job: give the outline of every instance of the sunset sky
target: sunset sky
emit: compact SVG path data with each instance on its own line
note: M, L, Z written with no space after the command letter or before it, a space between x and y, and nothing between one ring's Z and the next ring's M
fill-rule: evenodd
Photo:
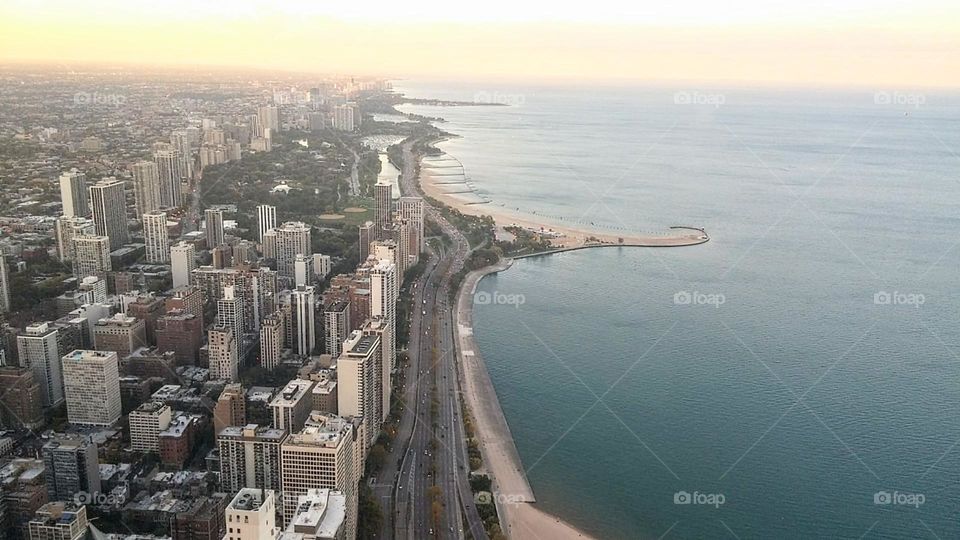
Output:
M960 87L960 2L953 0L789 0L686 0L628 5L623 0L595 0L585 3L501 1L466 2L453 0L363 1L165 0L161 2L137 0L4 0L0 6L0 62L124 63L154 65L241 66L408 77L675 81L680 80L782 84L881 85L892 87Z

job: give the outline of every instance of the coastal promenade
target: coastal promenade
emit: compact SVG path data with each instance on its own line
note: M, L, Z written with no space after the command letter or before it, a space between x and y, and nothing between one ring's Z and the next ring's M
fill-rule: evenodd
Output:
M506 258L495 265L471 272L465 278L458 295L454 319L456 334L460 382L469 409L472 413L475 429L485 468L493 480L493 491L502 528L508 537L517 539L538 538L557 540L590 538L585 533L536 507L535 498L482 356L473 336L473 300L477 285L484 276L508 269L513 261Z

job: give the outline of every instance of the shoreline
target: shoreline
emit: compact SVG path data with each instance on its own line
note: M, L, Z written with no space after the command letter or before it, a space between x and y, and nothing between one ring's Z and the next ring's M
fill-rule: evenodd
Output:
M536 506L536 498L528 481L520 458L488 372L473 333L473 299L477 285L487 275L507 270L513 265L513 259L503 259L495 265L472 271L465 278L458 293L454 319L457 355L461 368L459 372L460 384L475 424L475 430L483 460L483 470L491 477L494 497L502 531L510 538L543 538L552 540L589 539L594 538L554 515L546 512Z
M547 234L554 248L542 254L585 248L611 246L636 247L680 247L697 245L708 242L710 238L705 230L697 227L679 226L672 227L661 233L640 234L627 232L617 233L605 232L582 225L570 225L513 210L487 202L468 202L456 196L468 193L476 196L462 173L450 175L438 174L437 170L445 167L430 167L420 155L419 186L424 194L464 214L475 216L490 216L497 225L498 232L506 227L517 226L528 230ZM449 187L463 185L463 191L451 192ZM450 181L451 177L459 177L459 181ZM444 140L431 141L431 146Z

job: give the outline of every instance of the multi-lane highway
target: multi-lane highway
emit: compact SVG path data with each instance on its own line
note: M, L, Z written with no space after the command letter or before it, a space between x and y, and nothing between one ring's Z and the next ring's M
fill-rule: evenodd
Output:
M466 239L433 208L427 207L426 218L437 223L451 242L430 250L430 260L415 288L410 328L409 354L410 358L404 391L404 410L393 450L375 486L384 514L383 538L416 539L432 537L461 539L468 535L475 539L487 538L475 506L468 481L469 468L460 405L450 294L450 278L462 268L469 249ZM413 181L413 156L409 142L404 147L404 168L401 178L401 187L405 193L417 193ZM392 486L392 501L388 494Z

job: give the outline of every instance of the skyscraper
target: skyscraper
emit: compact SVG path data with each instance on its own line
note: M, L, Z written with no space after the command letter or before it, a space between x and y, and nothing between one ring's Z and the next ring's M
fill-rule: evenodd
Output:
M350 318L349 303L345 301L337 301L326 307L324 311L325 353L330 355L335 358L339 357L342 351L342 345L348 335L350 328Z
M162 143L157 145L154 155L154 160L157 165L160 184L160 204L162 208L178 208L182 203L181 184L182 180L181 161L179 152L169 144Z
M355 538L356 532L357 505L356 492L358 483L357 472L358 468L354 462L355 455L353 425L349 420L333 415L319 417L300 432L289 435L281 447L283 506L283 515L286 522L290 521L296 513L299 497L307 494L310 489L336 489L345 492L347 501L346 538Z
M68 261L73 260L74 256L73 245L73 238L79 236L91 236L95 235L93 221L88 218L82 217L72 217L62 216L57 219L55 226L55 231L57 240L58 254L61 261Z
M374 187L375 209L374 222L375 224L374 239L384 239L386 232L393 222L392 209L392 185L389 181L383 180L378 180Z
M276 207L269 205L257 205L258 215L258 239L262 244L264 234L268 231L276 226Z
M292 327L291 331L293 339L291 344L294 354L308 357L312 352L315 346L315 288L311 286L298 286L295 290L284 291L281 301L289 306Z
M371 296L371 316L379 316L383 318L390 338L386 340L383 346L385 362L385 369L392 370L395 366L394 341L396 337L396 304L399 292L399 283L395 264L387 260L381 260L370 270Z
M263 133L259 136L265 136L269 133L274 133L280 131L280 125L279 110L277 106L261 106L258 110L259 123Z
M67 217L84 217L90 215L89 196L85 174L74 169L70 171L62 173L59 179L62 204L63 206L63 215Z
M18 353L21 366L29 368L33 372L34 378L41 386L44 404L48 406L54 406L63 401L64 397L62 367L58 343L58 330L45 323L27 326L24 334L17 336Z
M206 209L204 213L205 221L205 226L207 249L213 249L224 243L224 235L223 214L222 210L214 209Z
M107 178L89 187L95 234L109 237L111 250L116 249L129 242L129 232L127 224L126 203L124 192L124 182L113 178Z
M277 261L277 271L280 276L294 278L294 263L297 255L303 255L308 256L312 255L311 240L311 227L303 222L286 222L280 226L264 233L263 247L264 257L273 258Z
M88 276L97 276L105 279L106 273L112 271L112 265L110 257L110 239L106 236L77 236L72 238L73 248L73 275L79 279Z
M190 243L181 242L170 249L171 265L173 288L177 288L189 286L192 282L192 277L193 271L196 267L196 255L194 245Z
M362 417L367 438L364 442L365 448L369 448L379 433L379 428L382 417L383 391L383 363L381 341L377 335L354 331L343 344L343 351L337 361L338 401L338 412L343 416Z
M172 147L176 150L179 155L180 171L181 181L188 182L193 178L193 156L189 133L185 130L175 130L171 132L170 140Z
M42 455L45 467L44 473L49 500L70 501L78 493L98 494L101 490L97 446L88 437L78 434L64 435L55 436L42 446Z
M302 286L310 285L313 281L314 276L313 265L313 259L314 258L302 255L297 255L294 262L294 281L296 286Z
M375 229L376 225L372 221L368 221L359 227L359 237L358 241L359 247L359 259L361 263L366 260L369 255L370 247L370 243L375 240Z
M417 260L424 249L424 200L420 197L406 196L399 199L399 216L409 221L410 229L410 240L409 253L414 260Z
M9 312L11 308L10 293L10 279L8 267L5 258L1 252L0 254L0 313L4 313Z
M117 353L110 351L76 350L62 357L62 363L68 419L71 424L109 426L115 423L121 415L121 402L119 382L119 366Z
M131 168L133 175L133 183L136 205L136 215L139 219L143 214L154 212L161 208L160 181L159 170L156 163L151 161L142 161L133 165Z
M165 212L143 213L143 224L147 261L153 263L160 263L167 262L170 258L170 251L167 224L167 215Z
M223 297L217 301L217 325L230 328L237 343L238 347L242 346L242 340L245 332L244 317L243 299L240 295L240 291L235 290L233 285L223 287Z
M283 317L278 311L265 318L262 322L260 330L260 364L262 368L269 370L275 369L279 363L280 358L283 347L284 338Z
M242 426L246 424L246 412L245 395L242 385L238 383L232 383L226 385L218 398L213 410L214 430L215 437L224 429L231 426Z
M208 331L208 338L210 379L215 380L223 380L236 383L239 379L238 372L239 368L238 349L231 328L224 326L215 326Z

